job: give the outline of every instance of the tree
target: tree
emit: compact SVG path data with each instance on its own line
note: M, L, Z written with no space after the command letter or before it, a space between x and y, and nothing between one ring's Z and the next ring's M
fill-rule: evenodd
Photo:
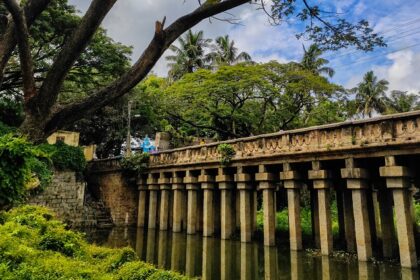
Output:
M178 39L179 47L172 45L168 48L175 54L166 57L166 59L171 62L167 65L170 66L169 75L172 79L176 80L180 78L187 73L191 73L200 68L204 68L207 60L205 53L205 49L209 46L211 39L205 39L202 30L194 33L190 30L189 29L185 36Z
M363 82L359 83L357 87L352 89L353 92L356 93L356 101L358 108L357 112L361 114L363 118L367 116L371 118L374 112L379 113L383 113L386 109L386 98L385 94L388 88L388 81L382 79L378 81L378 78L375 76L373 71L369 71L364 75Z
M324 66L325 65L329 63L329 61L325 59L320 57L323 53L323 51L315 44L311 44L308 50L303 46L304 51L304 55L300 63L301 67L306 70L313 72L313 73L318 75L325 74L329 76L329 77L333 77L333 76L335 72L332 68Z
M83 98L63 105L58 102L63 86L77 60L82 56L104 18L118 0L92 0L88 10L63 44L45 72L45 77L42 82L37 82L34 72L34 60L31 52L33 49L29 30L42 12L51 4L52 0L34 0L22 1L20 6L16 0L3 0L12 20L8 21L0 40L0 80L3 80L5 71L17 46L23 83L23 94L25 118L20 128L21 132L28 135L33 141L41 141L56 130L70 125L79 120L88 116L126 94L140 82L149 72L162 55L179 36L203 20L236 7L247 4L250 0L208 0L202 3L193 11L177 19L167 27L165 18L161 21L156 22L154 36L138 60L127 70L112 82L104 86L95 87ZM334 17L327 20L323 19L323 10L316 6L309 5L306 0L302 0L304 5L300 5L297 0L290 1L280 0L274 0L269 14L273 21L279 22L291 17L298 16L301 21L312 21L299 36L307 35L310 39L326 49L337 49L354 45L359 49L369 51L375 46L384 46L383 38L373 32L366 21L361 21L353 25L341 17ZM264 2L260 2L261 7L265 8Z
M328 100L340 90L339 86L329 83L325 78L304 70L297 70L289 65L270 62L271 63L250 65L241 63L231 66L222 66L215 71L201 69L185 76L168 87L165 92L166 110L167 117L177 129L187 135L205 137L212 137L220 140L266 133L303 126L306 115L306 108L310 103L313 108L319 103ZM336 120L325 117L324 122ZM322 123L323 119L317 122Z
M213 50L209 55L213 65L217 66L228 65L232 65L239 62L246 61L251 61L251 57L248 53L244 52L238 53L238 48L235 47L233 39L231 41L228 34L224 36L220 36L215 39L216 44L212 46Z
M398 113L407 112L415 110L420 109L420 98L419 94L412 94L402 91L397 90L393 90L388 98L385 99L386 107L386 112L389 113Z

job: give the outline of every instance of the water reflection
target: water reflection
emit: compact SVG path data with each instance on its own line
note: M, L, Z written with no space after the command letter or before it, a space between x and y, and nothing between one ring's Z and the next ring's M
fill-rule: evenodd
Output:
M223 280L238 279L245 280L276 279L307 280L311 279L318 280L324 279L347 280L366 279L419 280L419 272L415 270L401 269L399 267L386 264L374 265L368 262L358 262L354 261L346 262L326 257L311 257L303 252L289 252L287 243L284 247L268 247L258 243L242 243L238 241L222 240L215 238L204 238L197 235L187 235L183 233L173 233L165 231L151 230L145 231L141 229L119 229L115 228L110 231L87 231L87 237L91 242L112 247L130 246L134 248L141 259L154 264L161 268L178 271L186 275L194 277L200 277L205 280Z

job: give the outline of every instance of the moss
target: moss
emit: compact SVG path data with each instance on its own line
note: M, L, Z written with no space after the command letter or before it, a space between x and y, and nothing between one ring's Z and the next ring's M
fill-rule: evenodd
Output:
M1 213L0 234L0 279L4 280L27 279L35 280L72 279L117 279L126 280L149 279L189 279L177 273L158 269L151 265L140 261L134 251L130 248L112 249L89 244L85 240L83 235L66 229L64 224L56 220L54 213L44 207L30 206L24 206Z

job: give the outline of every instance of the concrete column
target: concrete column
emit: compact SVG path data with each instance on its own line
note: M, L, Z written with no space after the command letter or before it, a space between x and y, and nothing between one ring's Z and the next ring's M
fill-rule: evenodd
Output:
M267 173L266 167L263 165L259 165L259 173L255 174L255 179L258 183L258 187L263 193L263 201L264 223L264 246L275 246L275 231L276 217L274 200L275 190L274 179L274 175L270 173ZM253 204L256 204L255 200ZM254 212L253 215L257 215Z
M393 220L394 215L392 205L393 205L392 196L392 191L386 189L382 189L378 191L377 196L379 207L379 223L381 234L382 251L383 257L388 258L392 258L394 255L394 242L395 238L394 219Z
M158 181L155 175L153 174L149 174L147 181L149 192L149 205L148 228L151 229L155 229L157 226L158 203L158 192L159 188Z
M138 210L138 214L137 227L141 227L142 229L145 225L146 221L146 213L147 193L147 185L144 179L140 178L139 178L137 182L139 194Z
M280 179L284 182L284 187L287 191L288 207L289 229L290 243L290 249L294 251L302 249L302 233L300 215L300 195L301 181L300 183L301 176L296 171L292 171L289 163L285 163L283 166L283 172L280 173Z
M216 177L216 181L221 192L220 204L221 226L221 239L230 239L236 227L235 217L235 213L234 209L236 209L236 202L233 195L234 189L233 177L225 174L223 169L221 167Z
M173 197L174 195L173 202L173 224L172 228L173 232L181 232L183 229L183 208L185 208L184 199L183 200L185 186L183 183L183 179L174 174L174 176L172 179L172 183Z
M352 196L351 191L346 189L347 190L343 190L343 204L344 220L345 236L346 244L346 248L348 252L356 252L356 246L355 233L354 222L353 207Z
M198 200L198 189L199 191L198 179L192 175L191 171L187 171L186 177L184 179L184 183L186 184L187 194L188 195L187 202L187 234L195 234L197 231L197 222L198 216L197 218Z
M351 190L352 194L353 210L355 226L355 232L357 252L359 261L368 261L372 256L372 240L370 228L369 215L367 207L366 189L368 188L367 177L368 179L368 173L366 169L356 168L355 162L353 158L346 159L346 168L341 169L341 175L343 179L346 179L347 185L347 189Z
M201 188L203 191L203 236L206 237L213 236L215 232L215 210L214 205L215 205L214 201L215 199L214 195L215 187L215 180L214 176L209 175L205 170L202 170L201 174L198 179L198 182L201 183Z
M395 158L393 156L385 157L385 166L380 168L380 173L381 177L385 177L386 179L387 188L392 190L393 195L395 216L401 266L408 268L417 268L417 262L413 224L413 218L410 203L411 202L410 195L411 195L410 188L410 179L411 175L408 169L403 166L397 166Z
M239 190L240 202L240 228L241 242L250 242L252 239L252 222L253 216L252 218L251 199L251 193L252 187L250 184L251 178L249 174L243 173L241 168L238 168L238 172L235 176L235 180L237 184L237 189Z
M321 253L324 255L328 255L332 253L333 247L332 229L331 222L331 213L329 199L330 181L331 175L329 171L320 169L322 168L320 161L313 161L312 164L312 169L308 173L308 178L313 181L313 185L315 190L317 190L318 202L318 213L319 223L320 241Z
M165 177L165 173L161 173L159 178L158 183L160 187L161 194L160 203L160 210L159 229L162 230L168 230L169 226L169 199L171 186L170 185L170 178Z

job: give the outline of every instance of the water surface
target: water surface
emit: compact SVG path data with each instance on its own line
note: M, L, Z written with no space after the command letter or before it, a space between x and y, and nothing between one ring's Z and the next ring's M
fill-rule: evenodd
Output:
M316 257L304 252L290 252L287 246L267 247L259 242L247 243L242 243L238 241L222 240L215 238L205 238L198 235L187 235L183 233L174 233L167 231L146 230L133 228L114 228L107 230L86 230L88 239L96 244L112 247L120 247L129 246L135 249L141 260L152 263L161 268L178 271L189 276L196 276L205 279L219 280L236 279L242 280L273 279L289 279L320 280L332 279L336 280L359 279L387 279L391 280L406 279L420 279L419 271L401 270L399 266L388 263L377 264L325 257Z

